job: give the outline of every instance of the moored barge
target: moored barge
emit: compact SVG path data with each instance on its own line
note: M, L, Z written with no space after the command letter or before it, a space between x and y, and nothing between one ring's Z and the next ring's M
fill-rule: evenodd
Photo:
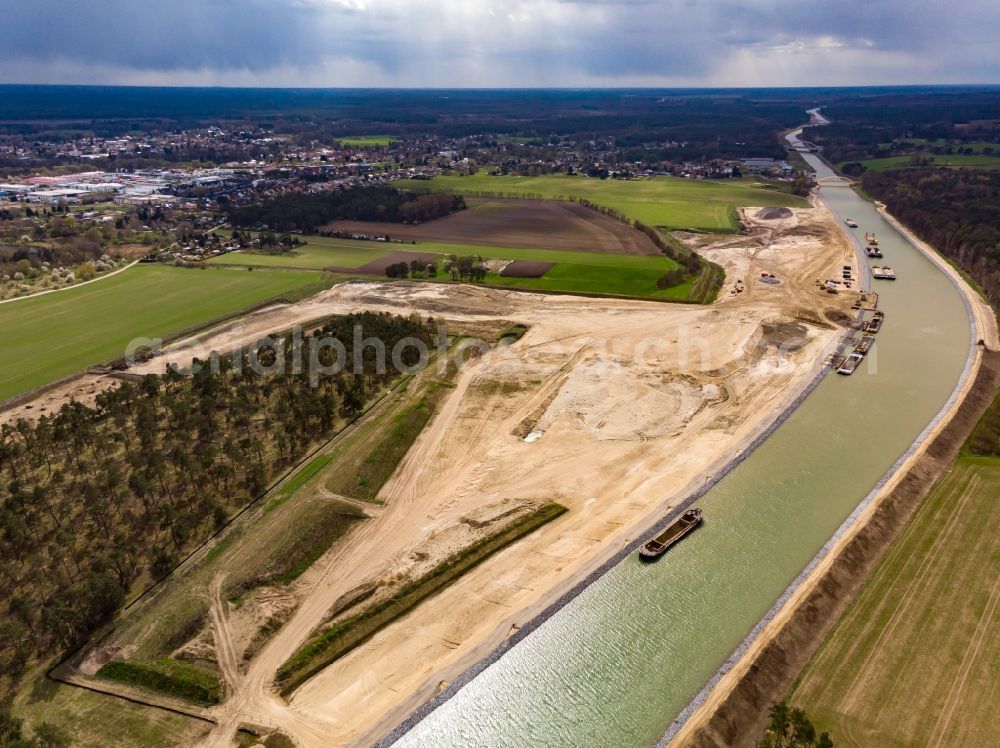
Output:
M875 337L872 335L864 335L855 347L854 352L862 355L863 356L868 353L875 341Z
M863 360L863 355L857 352L851 352L837 370L838 374L849 376L854 373L854 372Z
M651 561L657 559L671 547L700 525L703 518L702 511L696 507L686 511L676 520L656 536L645 543L639 550L640 560Z
M883 311L879 310L874 313L873 317L864 327L864 331L868 333L874 334L878 333L882 326L884 321L885 315Z

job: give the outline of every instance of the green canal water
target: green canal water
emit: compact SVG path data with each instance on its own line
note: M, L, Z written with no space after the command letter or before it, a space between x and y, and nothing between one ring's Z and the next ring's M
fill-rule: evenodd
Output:
M874 230L886 255L882 262L896 269L896 282L873 281L887 318L873 351L851 378L829 374L785 423L746 460L698 502L706 517L704 527L653 565L640 564L635 553L610 570L418 724L397 744L407 746L652 746L844 522L935 417L951 395L967 361L971 333L964 303L950 280L846 185L823 185L820 195L841 221L848 216L858 221L857 236ZM809 155L821 178L830 171Z

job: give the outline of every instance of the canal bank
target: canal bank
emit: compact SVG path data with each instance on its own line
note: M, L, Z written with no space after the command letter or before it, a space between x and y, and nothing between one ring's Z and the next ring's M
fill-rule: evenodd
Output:
M766 706L783 698L796 676L902 526L955 455L970 430L992 399L1000 366L995 352L984 369L984 351L974 343L981 338L993 349L998 341L994 314L953 267L876 203L876 210L888 224L928 258L949 278L964 301L970 324L970 347L963 372L949 400L902 457L894 464L779 599L661 738L659 746L751 744L766 718ZM827 187L844 185L817 156L807 154L806 159L822 176ZM799 131L789 134L789 140L795 144Z
M874 209L845 186L831 187L830 207L843 219L842 207L860 223L860 231L876 231L900 279L894 286L877 286L888 320L866 365L852 377L825 377L810 397L760 448L699 500L706 517L705 527L654 566L643 566L632 555L608 571L516 645L506 651L400 740L404 745L650 745L658 741L675 718L788 589L823 546L901 458L948 401L961 379L972 340L962 297L931 261L890 228Z
M788 602L773 609L737 653L697 697L660 741L659 746L753 746L766 724L768 706L784 699L808 662L936 483L936 478L949 469L971 431L991 403L1000 382L1000 352L984 351L975 368L976 374L945 421L872 500L866 502L841 529L789 591Z
M951 264L888 213L883 204L875 202L876 209L886 222L939 267L963 297L971 324L972 342L963 374L949 401L902 458L893 466L824 547L664 735L659 746L751 745L766 720L766 706L784 698L797 676L903 527L933 486L938 476L952 463L972 429L992 401L1000 376L1000 356L996 314ZM819 172L830 172L829 166L813 155L807 160ZM840 178L823 175L827 185ZM800 130L788 135L794 145Z

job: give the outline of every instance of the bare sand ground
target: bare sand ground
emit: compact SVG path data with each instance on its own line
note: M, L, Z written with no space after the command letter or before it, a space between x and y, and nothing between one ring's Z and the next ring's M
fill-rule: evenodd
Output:
M847 318L854 295L828 295L815 286L815 278L835 275L854 255L823 208L797 211L780 225L755 221L751 236L724 239L701 250L743 277L749 289L708 307L528 294L476 287L427 284L352 283L339 286L301 304L260 313L236 338L329 314L371 309L465 320L505 318L531 325L524 339L461 370L456 386L379 495L386 505L307 572L296 612L240 674L227 667L229 698L212 712L220 722L205 745L227 745L240 721L276 726L305 747L371 743L585 575L625 545L763 429L798 394L844 331L827 320ZM309 681L285 704L270 690L276 669L301 646L337 599L362 584L395 573L410 555L478 508L511 498L564 503L571 511L480 565ZM217 640L226 643L241 638L225 615L213 615ZM204 344L223 350L234 341L232 329L200 338ZM750 282L764 272L777 275L778 285ZM530 443L521 438L530 431L541 436Z
M91 408L95 403L97 395L118 384L118 380L103 374L84 374L42 392L28 401L9 408L0 412L0 425L12 424L21 419L33 421L44 415L55 415L64 404L75 400Z

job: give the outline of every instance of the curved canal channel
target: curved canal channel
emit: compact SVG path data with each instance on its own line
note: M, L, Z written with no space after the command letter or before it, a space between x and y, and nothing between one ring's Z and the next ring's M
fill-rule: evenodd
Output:
M972 331L964 301L950 279L843 182L823 182L820 196L840 220L855 218L857 237L874 230L886 257L881 262L895 268L898 281L874 281L886 319L873 350L852 377L827 375L799 407L755 452L697 502L705 514L704 526L654 564L642 564L633 552L480 673L401 738L398 746L651 746L659 741L694 697L717 672L856 508L868 497L949 400L969 359ZM816 156L806 156L821 178L834 176Z

